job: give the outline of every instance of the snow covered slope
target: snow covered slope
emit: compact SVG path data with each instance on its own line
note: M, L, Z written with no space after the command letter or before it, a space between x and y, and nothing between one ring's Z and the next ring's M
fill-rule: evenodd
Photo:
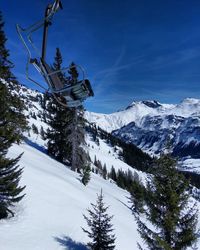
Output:
M9 156L16 157L19 153L24 152L20 164L24 169L23 177L21 183L26 186L26 196L21 202L18 207L17 217L9 220L4 220L0 221L0 231L1 245L0 249L5 250L20 250L24 249L31 250L46 250L67 249L71 242L65 238L69 236L72 240L85 243L89 240L85 234L80 227L86 227L86 223L83 217L91 202L95 203L96 199L96 195L102 189L105 196L105 203L110 206L109 210L109 214L114 214L113 222L115 230L117 250L128 250L137 249L136 244L139 239L134 218L130 211L127 197L128 193L109 181L105 180L97 175L93 174L88 186L85 186L80 182L78 174L70 170L41 152L25 144L20 146L14 145L9 152Z
M0 231L1 245L0 249L5 250L57 250L61 249L74 250L86 250L84 246L88 241L87 235L82 231L81 227L88 228L82 214L87 214L86 209L90 206L90 202L95 203L96 199L96 194L103 190L105 203L109 206L109 214L114 215L113 222L116 238L116 250L130 250L137 249L137 242L141 240L137 232L137 226L133 216L129 208L128 198L128 193L118 187L114 183L104 179L94 173L87 187L80 182L79 175L36 149L26 144L19 145L14 145L9 152L9 157L16 157L23 151L24 153L20 161L20 166L25 168L20 185L26 185L26 197L17 205L16 212L17 216L9 220L0 220ZM103 156L106 162L106 155ZM200 250L200 241L198 245Z
M90 182L86 187L80 182L80 178L78 174L70 170L65 166L52 159L45 154L46 143L40 133L42 127L45 131L48 127L45 122L42 105L43 95L39 92L28 89L22 86L19 91L19 94L24 101L27 109L25 113L28 119L30 131L25 134L27 144L15 145L9 150L9 156L13 158L24 152L19 164L24 168L21 184L26 186L26 196L16 208L16 217L9 220L1 220L0 223L1 246L3 250L20 250L24 249L35 250L77 249L84 250L84 246L75 242L87 243L88 239L81 227L87 227L83 216L92 201L94 204L96 200L96 195L102 188L105 196L105 203L110 206L109 213L114 215L113 222L117 239L116 242L116 249L120 250L136 248L137 242L139 238L135 221L128 204L128 193L118 187L111 180L105 180L98 175L93 174ZM134 169L129 166L120 159L116 151L104 141L99 138L99 144L96 144L88 133L86 137L86 148L92 160L96 157L101 163L106 165L108 172L113 165L117 169L121 169L125 171L129 170L134 172ZM143 180L147 176L143 173L135 170ZM33 130L33 125L37 128Z

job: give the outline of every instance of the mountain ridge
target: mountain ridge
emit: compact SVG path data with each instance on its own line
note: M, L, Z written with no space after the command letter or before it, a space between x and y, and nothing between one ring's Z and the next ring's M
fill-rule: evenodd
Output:
M191 98L187 98L176 104L163 104L154 100L132 102L128 107L120 111L110 114L101 114L86 112L86 118L92 123L104 130L123 140L127 143L131 143L137 146L145 152L151 155L158 155L163 152L166 152L169 143L170 141L170 149L174 156L178 156L180 159L184 157L190 158L191 157L196 159L200 158L200 99Z
M86 111L86 119L95 124L103 129L108 132L112 132L114 130L118 129L127 124L134 121L138 124L141 122L142 118L148 115L154 116L159 115L174 115L178 116L187 117L194 115L200 116L200 99L186 98L178 104L163 104L157 101L150 101L152 100L145 101L141 101L133 102L124 109L110 114L103 114Z

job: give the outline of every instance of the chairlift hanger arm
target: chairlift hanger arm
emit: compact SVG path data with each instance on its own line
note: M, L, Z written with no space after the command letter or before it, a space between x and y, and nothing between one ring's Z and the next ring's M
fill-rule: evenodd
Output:
M48 30L48 26L51 25L51 19L48 17L51 16L51 13L55 13L58 9L63 9L62 4L60 0L56 0L53 5L49 4L46 9L45 12L44 24L43 37L42 48L42 52L41 59L45 61L46 53L47 40Z
M43 26L45 21L51 21L51 20L56 12L60 9L63 9L62 4L60 0L54 0L56 1L52 4L48 4L47 8L49 8L48 16L47 14L45 17L45 19L43 19L31 25L27 28L23 29L22 27L21 30L22 31L23 31L27 33L29 35L31 33L32 33L37 30Z
M17 31L20 38L28 53L28 58L26 68L26 74L27 78L35 84L47 91L51 91L58 103L66 107L75 108L81 105L84 100L88 97L94 95L90 84L89 80L85 79L85 71L80 66L76 65L65 68L55 71L46 61L46 54L48 34L48 28L52 21L54 14L60 9L62 9L62 5L61 0L54 0L54 4L48 4L46 8L44 18L32 25L25 29L22 28L18 25L16 25ZM72 79L69 77L62 81L59 77L59 73L67 71L69 74L69 69L72 69L74 66L75 70L78 67L83 74L83 80ZM29 76L29 66L30 64L34 66L39 73L43 76L48 86L48 89L44 87L38 83ZM42 48L39 52L32 39L32 33L43 27ZM37 55L36 57L32 57L31 48L35 51ZM64 103L62 100L63 97Z
M32 81L29 76L29 63L31 62L32 58L32 54L28 44L30 43L30 46L34 49L40 58L41 56L41 52L38 54L38 51L33 42L31 37L34 32L43 27L46 22L50 22L52 19L54 15L59 9L63 9L62 4L60 0L55 0L53 4L50 4L47 6L48 10L48 16L46 13L44 18L26 28L22 28L19 24L16 25L16 29L20 39L22 42L27 52L27 56L26 73L26 77L30 80ZM36 65L38 64L34 63L34 67L41 73L40 68ZM29 43L27 43L24 37L25 36L27 40ZM46 49L46 47L44 47L44 52ZM44 53L43 56L45 56Z
M56 0L53 5L52 9L55 11L57 11L60 7L60 9L64 9L63 8L61 0Z
M52 19L54 15L59 9L63 9L62 5L61 0L55 0L53 4L49 4L46 9L48 8L48 14L47 16L45 12L45 18L33 24L26 28L23 28L19 25L18 24L16 25L17 31L18 34L28 53L28 56L31 57L31 54L26 42L25 41L22 35L22 33L25 33L28 40L34 48L33 43L31 37L32 33L33 33L39 29L43 27L46 22L51 22Z

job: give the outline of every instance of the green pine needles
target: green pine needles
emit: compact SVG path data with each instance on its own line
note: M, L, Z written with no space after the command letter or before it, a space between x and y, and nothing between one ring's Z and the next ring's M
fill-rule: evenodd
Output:
M88 236L91 240L88 244L89 249L94 250L113 250L115 247L115 236L116 235L112 234L113 230L112 226L111 221L113 217L108 215L107 212L108 207L105 207L105 205L103 201L103 198L102 189L100 195L97 195L97 200L96 204L91 204L93 210L89 209L87 210L89 214L89 217L88 217L84 215L84 217L90 229L91 230L89 230L82 228L85 233L87 233Z
M15 159L11 159L5 158L5 156L4 155L0 155L0 219L2 219L6 218L10 216L14 216L14 212L12 211L13 205L21 200L24 196L24 194L21 194L25 187L25 186L21 187L20 188L19 183L23 169L18 167L17 163L21 157L21 155L19 156Z
M189 184L182 174L179 173L176 168L176 161L168 155L164 155L158 160L154 170L154 175L150 176L147 185L146 205L144 213L145 218L141 217L136 215L138 226L138 230L142 238L150 250L184 250L193 245L197 238L196 230L197 220L197 212L196 205L190 199L190 195ZM147 225L144 219L151 223ZM139 249L142 249L141 245Z
M8 60L9 52L5 46L7 39L3 30L4 25L1 12L0 13L0 219L8 218L10 216L14 216L14 208L15 203L19 202L24 196L23 191L25 187L20 187L19 181L20 181L22 170L17 164L21 157L21 154L15 159L9 159L7 156L8 149L10 148L13 143L19 143L23 136L23 131L27 129L27 122L25 117L23 113L25 107L23 103L20 98L14 93L18 91L19 85L16 79L12 73L11 69L14 65Z

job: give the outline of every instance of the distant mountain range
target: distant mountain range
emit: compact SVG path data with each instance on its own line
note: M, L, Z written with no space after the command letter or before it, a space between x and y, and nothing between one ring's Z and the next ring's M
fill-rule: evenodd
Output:
M200 158L200 99L187 98L179 104L162 104L156 101L147 101L133 102L126 109L110 114L99 114L90 112L86 112L86 117L90 122L95 124L104 130L111 133L127 142L132 143L151 155L157 154L164 152L170 148L175 156L184 157Z

